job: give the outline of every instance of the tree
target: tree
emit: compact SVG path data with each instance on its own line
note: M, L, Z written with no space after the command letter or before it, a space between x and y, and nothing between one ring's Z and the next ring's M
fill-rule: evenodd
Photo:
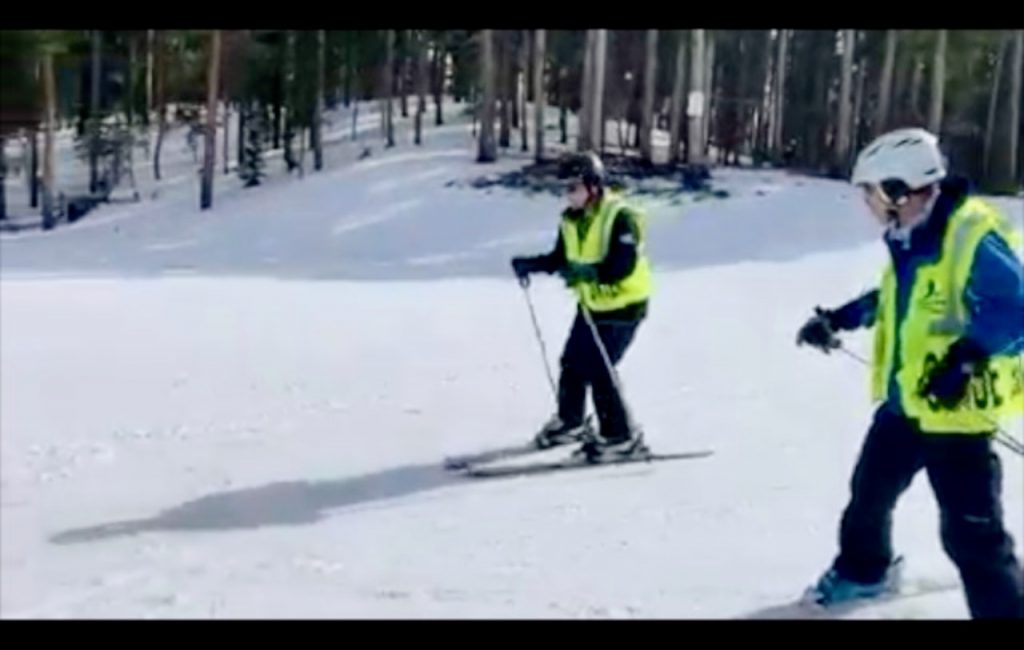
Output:
M898 30L887 30L884 59L881 75L879 81L879 98L875 118L873 131L876 136L882 134L888 127L891 101L893 73L897 46Z
M482 88L480 111L480 128L477 161L483 163L495 162L496 158L496 146L494 134L494 111L495 95L493 30L484 29L480 31L481 50L480 73L480 84Z
M842 60L838 114L837 139L834 154L833 164L837 173L843 173L847 165L850 149L852 70L856 34L855 30L843 30L842 45Z
M415 61L415 83L418 100L414 120L414 144L422 145L422 127L423 117L426 110L426 95L428 70L426 40L425 33L419 32L415 37L415 47L414 51Z
M511 53L510 30L499 30L497 44L498 55L497 59L498 71L498 88L500 95L499 126L499 147L504 148L509 148L511 135L510 126L510 111L511 97L509 80L511 64Z
M1021 110L1022 76L1024 76L1024 30L1016 30L1014 36L1014 46L1011 56L1011 66L1010 87L1006 97L1005 118L1003 122L1006 126L1006 135L1003 146L998 148L994 177L994 186L1001 191L1012 191L1021 186L1021 175L1018 169Z
M987 113L984 148L983 176L988 178L993 151L993 141L996 125L995 121L1000 91L1003 63L1012 39L1008 33L1002 40L997 55L993 72L991 90Z
M690 94L687 106L687 113L689 120L688 162L692 165L703 165L705 161L705 142L702 137L704 132L703 121L704 117L703 113L704 103L703 98L706 48L705 43L705 30L695 28L691 33L690 82Z
M443 117L442 104L445 81L445 49L444 32L440 32L438 39L434 44L434 48L432 60L432 84L435 107L435 125L440 126L444 123Z
M592 149L592 143L590 122L592 121L592 107L594 68L594 53L596 37L596 30L586 30L584 49L583 74L581 96L581 106L578 119L577 149L581 151Z
M946 83L946 57L948 34L948 30L939 30L936 41L933 66L932 70L931 99L928 123L928 127L931 132L936 134L940 133L942 125L944 95Z
M704 148L708 146L709 142L710 129L712 121L712 101L714 94L714 76L716 53L716 32L706 29L705 34L706 45L705 66L703 93L703 109L702 132L701 136Z
M544 82L545 53L546 45L546 31L541 29L534 32L534 59L533 76L535 147L535 159L538 163L544 160L544 118L546 94Z
M605 67L607 59L607 29L597 29L595 37L594 57L595 57L593 68L594 72L591 103L592 109L590 114L591 120L590 124L591 130L591 146L603 146L605 124L603 107L605 80Z
M684 104L685 99L684 92L686 77L687 51L687 42L682 31L677 29L678 42L676 54L674 80L672 90L670 112L670 132L669 163L674 164L678 162L679 156L680 140L682 117L687 112Z
M386 147L390 148L395 146L394 134L392 78L392 74L394 66L395 30L387 30L386 41L386 54L384 76L384 97L385 103L384 110L384 114L386 137Z
M653 162L653 115L655 88L657 77L658 30L648 29L646 33L646 41L643 95L641 117L641 158L648 163Z
M530 85L529 73L529 57L530 53L529 40L530 31L522 30L520 40L518 68L516 83L517 91L517 104L520 108L521 118L521 151L528 152L528 130L527 107L528 89ZM519 77L521 73L521 85Z
M155 95L157 119L157 136L153 156L153 169L155 181L161 180L160 165L160 159L163 141L166 130L166 114L167 110L166 101L166 82L167 72L166 68L165 33L157 30L154 36L154 70Z
M56 103L56 88L53 62L56 46L52 43L43 43L43 60L42 64L45 117L43 192L43 204L42 208L43 228L50 229L54 227L56 219L54 200L55 196L55 148L54 144L57 118Z
M778 159L781 155L784 144L783 140L785 111L785 100L788 63L789 30L779 30L778 47L778 53L776 59L776 70L774 78L774 107L772 123L772 128L769 146L774 158Z
M101 107L100 100L102 69L101 63L102 49L102 34L100 30L91 30L92 58L91 75L89 137L90 144L89 149L89 190L91 194L97 192L98 186L98 167L99 133L101 117L100 113Z
M326 58L326 34L324 30L317 30L317 39L316 92L315 101L313 109L312 122L312 133L314 152L314 169L319 172L323 167L323 149L322 114L324 106L324 94Z
M216 147L217 103L219 92L219 74L220 64L221 30L212 30L210 37L210 45L208 58L207 103L204 155L204 160L200 201L200 209L205 210L212 207L213 199L213 188Z

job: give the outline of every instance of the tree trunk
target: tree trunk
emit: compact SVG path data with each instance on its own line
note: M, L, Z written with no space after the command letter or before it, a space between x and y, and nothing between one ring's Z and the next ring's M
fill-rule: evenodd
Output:
M91 80L90 100L89 161L90 176L89 185L90 194L96 193L98 188L98 166L100 127L100 115L101 105L100 101L102 65L101 66L102 35L100 30L91 30Z
M592 145L590 124L592 112L594 55L596 36L596 30L586 30L585 40L582 85L581 92L581 107L578 119L578 130L577 147L579 151L585 151L591 149Z
M999 148L1001 154L996 159L995 186L1002 191L1017 190L1021 185L1021 175L1018 169L1021 108L1022 76L1024 76L1024 30L1016 30L1014 37L1014 46L1011 57L1011 80L1006 106L1004 123L1008 126L1003 146Z
M508 47L508 63L510 72L507 80L508 86L506 93L509 98L511 119L510 124L512 130L518 129L520 124L519 119L519 110L518 77L520 70L519 61L522 50L515 41L515 32L512 30L505 30Z
M854 93L853 114L853 123L851 133L851 153L857 151L860 145L860 141L859 137L862 120L862 115L864 100L864 89L867 72L867 56L862 56L857 66L857 75Z
M497 35L498 67L498 90L500 97L500 103L499 122L500 126L499 137L499 147L504 148L510 147L510 87L509 80L511 64L511 47L509 35L509 30L499 30Z
M129 42L128 83L127 97L125 102L126 118L129 129L133 126L134 120L136 87L137 79L137 37L135 33L131 33L128 38Z
M844 173L849 157L850 145L852 72L855 43L855 30L843 30L843 46L838 114L837 137L834 153L833 163L838 173Z
M1000 43L995 64L987 114L983 158L983 178L988 181L991 168L996 115L1001 84L1003 62L1012 40L1012 34L1006 34Z
M931 98L928 123L930 131L937 135L941 132L943 114L944 96L946 81L946 56L948 36L948 30L939 30L938 32L932 71Z
M426 110L426 101L428 65L427 58L426 37L425 33L420 33L415 38L414 54L415 58L415 84L417 96L417 103L414 122L414 145L422 145L422 129L423 117Z
M46 50L43 55L43 83L45 116L43 182L42 214L43 218L43 228L47 230L54 227L56 219L54 200L55 200L55 148L54 144L57 114L56 113L56 93L55 78L53 66L53 54Z
M760 90L758 106L758 116L755 137L755 149L759 157L767 156L769 147L770 129L772 122L772 87L771 82L773 74L773 39L770 31L765 34L764 54L763 52L764 68L763 81L760 86Z
M785 96L788 64L788 47L790 34L788 30L780 30L778 56L776 62L775 87L774 116L772 123L771 147L773 158L777 160L781 159L784 147Z
M160 167L160 159L166 127L166 58L164 50L164 35L162 31L154 38L155 54L155 82L156 88L155 92L157 127L157 136L153 154L154 172L154 177L158 182L161 178Z
M521 151L527 152L529 148L528 142L529 136L528 128L527 109L528 89L530 85L529 68L530 46L530 32L522 29L520 46L519 67L521 76L517 75L517 82L518 104L520 108L521 120Z
M213 30L211 35L207 77L207 120L205 136L204 157L200 204L200 209L205 210L211 208L213 203L213 187L216 149L217 103L219 91L219 77L221 41L221 30Z
M408 43L410 30L405 30L405 45L403 54L399 63L399 73L397 86L400 100L400 109L402 118L408 118L408 82L410 70L409 69L410 60Z
M751 44L749 38L749 32L743 31L740 36L738 47L739 66L737 86L739 103L736 111L737 121L733 144L733 154L732 165L740 166L740 155L747 143L751 116L748 101L750 96L749 89L749 77L753 64L749 59Z
M39 158L38 135L38 127L32 129L30 136L30 167L29 171L30 175L29 181L30 203L30 208L37 208L39 204Z
M284 85L284 146L283 157L288 173L299 167L299 161L295 155L294 148L297 124L295 107L297 103L296 98L296 41L297 35L295 30L287 30L285 36Z
M230 174L230 154L229 156L230 146L229 138L230 130L230 104L226 99L222 101L223 111L223 171L224 175ZM224 94L224 85L223 83L221 93Z
M887 30L884 60L879 83L879 98L872 132L877 136L886 131L889 123L892 89L892 84L896 50L897 46L898 30Z
M703 109L704 117L702 121L703 130L702 135L702 140L705 151L709 152L710 138L712 127L713 118L714 77L716 53L716 36L714 31L707 30L705 34L706 38L706 52L704 86L704 105Z
M604 100L605 72L607 56L607 29L598 29L595 36L593 92L591 118L591 146L603 147L605 129L603 104Z
M546 100L546 93L544 81L544 76L546 51L546 31L541 29L534 32L534 55L533 78L534 112L535 146L535 159L538 163L544 160L544 145L545 123L544 119Z
M247 100L242 100L238 105L238 116L237 147L237 169L240 170L244 169L246 164L245 146L246 134L246 124L250 110L250 105Z
M345 50L346 54L345 59L345 68L344 87L343 91L344 93L343 103L345 108L350 108L353 100L353 89L356 71L355 48L351 34L347 39ZM356 98L357 104L360 98Z
M657 76L658 30L648 29L646 33L646 43L644 73L644 82L641 111L641 138L640 147L642 160L648 163L653 163L653 113Z
M5 150L6 144L5 137L0 134L0 220L4 220L7 218L6 211L6 197L5 193L6 177L6 159Z
M704 132L703 121L705 117L703 114L704 104L703 92L705 88L704 77L706 69L705 60L706 49L705 40L705 29L693 29L691 33L690 82L690 93L687 105L687 113L689 120L688 162L692 165L705 165L705 142L702 137Z
M559 108L559 117L560 143L564 145L568 143L568 93L565 87L568 72L566 68L562 67L558 71L557 89Z
M323 169L323 140L322 115L324 108L324 91L326 68L326 35L325 30L318 30L317 38L316 94L312 118L312 132L314 156L314 170L319 171Z
M813 118L809 120L808 131L808 158L815 169L820 171L828 165L827 159L826 138L830 116L829 95L829 75L830 63L834 54L834 41L832 32L824 32L824 37L818 44L825 49L814 52L822 58L815 66L812 94Z
M148 127L153 108L153 91L154 69L154 52L155 30L146 30L147 43L146 58L146 85L145 112L143 121Z
M495 162L497 156L494 134L494 114L495 90L493 30L483 29L480 33L481 44L480 79L480 84L482 88L480 114L480 128L477 161L483 163Z
M911 122L918 123L921 117L920 112L921 99L921 94L923 83L924 63L920 59L918 55L914 55L912 66L912 73L909 117Z
M670 108L670 123L669 127L670 139L668 158L669 164L676 164L679 160L682 117L687 112L684 105L685 97L684 92L686 77L687 51L687 44L684 30L678 30L678 43L676 54L674 80Z
M386 45L385 86L385 112L386 148L395 147L394 132L393 107L392 87L393 88L392 77L394 65L395 30L387 30Z
M433 58L433 92L435 107L435 125L440 127L444 123L443 118L442 105L445 75L444 64L445 60L443 54L444 49L442 43L436 43Z

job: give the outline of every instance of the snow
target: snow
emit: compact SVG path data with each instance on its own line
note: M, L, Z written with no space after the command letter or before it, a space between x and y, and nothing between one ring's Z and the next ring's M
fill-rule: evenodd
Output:
M545 250L553 241L558 198L446 186L524 163L516 153L487 168L472 164L472 138L464 119L425 133L426 148L399 147L356 162L356 148L335 148L324 173L272 180L252 191L219 180L214 211L199 213L193 184L167 188L158 201L105 207L72 226L0 237L0 446L0 569L0 614L5 618L153 617L508 618L724 618L765 616L797 595L830 562L851 469L871 414L865 369L849 358L795 348L794 333L816 304L834 305L873 285L885 252L855 193L845 184L769 171L715 171L715 186L729 190L729 199L646 200L657 289L650 316L620 369L630 401L656 451L715 449L712 458L494 481L470 481L441 471L442 456L523 442L553 408L523 296L507 270L509 255ZM956 581L956 570L940 548L936 507L925 477L919 476L896 510L895 546L908 557L908 577ZM572 298L557 280L541 278L530 287L552 362L556 361L573 312ZM851 618L964 618L968 612L956 589L861 610ZM1006 522L1018 545L1024 537L1024 463L1003 450ZM850 350L867 357L870 338L864 332L847 338ZM1021 216L1024 201L1003 200L1003 207Z

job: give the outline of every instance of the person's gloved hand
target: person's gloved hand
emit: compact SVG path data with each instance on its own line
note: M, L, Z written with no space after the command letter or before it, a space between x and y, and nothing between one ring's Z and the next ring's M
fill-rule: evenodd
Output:
M944 408L951 409L957 406L965 397L973 374L977 368L985 362L987 355L978 345L968 339L959 339L950 346L945 356L926 376L920 393L922 397L932 397Z
M597 281L598 275L596 265L572 262L568 262L561 270L560 273L564 279L567 285L571 287L581 283Z
M527 257L514 257L511 261L512 268L521 285L525 286L529 284L529 275L534 272L534 259Z
M841 343L835 334L835 329L831 320L831 312L815 306L815 316L810 319L802 326L797 335L797 345L806 344L819 349L827 355L832 350L840 347Z

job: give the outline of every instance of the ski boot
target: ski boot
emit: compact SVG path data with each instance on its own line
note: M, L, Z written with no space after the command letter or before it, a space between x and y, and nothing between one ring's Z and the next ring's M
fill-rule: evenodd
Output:
M869 583L856 582L842 577L835 568L830 568L819 580L817 584L807 590L802 600L804 604L827 608L855 601L868 600L889 594L898 593L902 577L903 557L897 557L888 568L882 578L875 582Z
M642 431L638 430L625 436L609 439L598 436L590 436L573 456L582 456L588 463L599 463L609 461L642 458L650 455L650 451L644 442Z
M581 424L573 426L563 422L557 414L545 424L539 433L535 436L533 441L538 449L547 449L584 440L593 435L593 428L589 417Z

